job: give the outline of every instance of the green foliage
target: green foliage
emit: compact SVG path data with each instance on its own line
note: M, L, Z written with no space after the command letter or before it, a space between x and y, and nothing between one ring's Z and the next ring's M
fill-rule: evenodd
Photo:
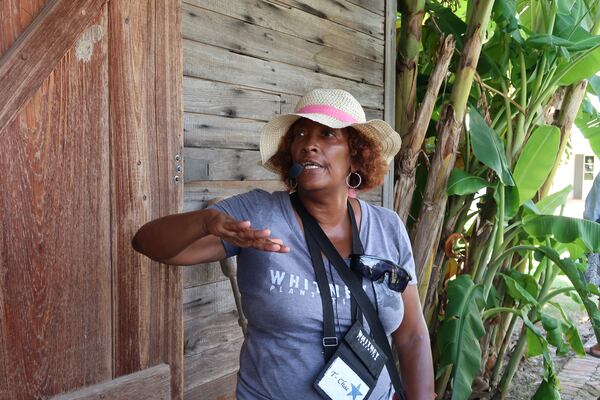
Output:
M447 193L449 195L463 195L475 193L480 190L490 185L488 183L484 178L472 175L460 169L454 168L449 179Z
M519 191L519 204L522 204L533 197L541 186L542 186L555 163L559 148L560 142L560 131L556 126L542 125L536 128L532 133L530 138L527 142L515 166L513 174L514 180Z
M469 398L473 378L480 372L482 350L489 354L501 349L480 349L479 340L487 329L496 329L492 336L504 333L498 330L509 314L524 321L521 343L526 343L527 355L544 355L544 374L534 399L559 398L558 383L549 353L553 345L561 355L571 348L580 355L584 346L575 325L549 292L553 280L559 272L567 277L573 287L559 292L577 298L586 309L596 333L600 338L600 315L591 296L599 290L583 281L583 271L586 251L600 251L600 225L589 221L553 215L564 205L572 189L570 185L555 193L540 199L540 187L546 188L549 175L559 162L562 121L574 120L596 154L600 156L600 114L589 99L600 94L600 76L593 75L600 70L600 1L574 0L506 0L494 2L492 18L477 66L474 85L462 92L470 92L466 134L459 144L461 164L454 166L445 191L450 197L442 231L462 234L469 241L467 261L457 261L460 274L445 285L442 275L437 291L444 303L424 304L430 315L446 315L434 334L439 361L436 367L440 380L451 369L449 384L453 398ZM427 2L419 69L417 93L424 93L441 35L452 33L457 40L457 52L464 52L465 10L473 9L474 1L444 1L432 0ZM584 79L590 79L587 97L577 115L558 114L549 119L548 110L554 107L564 113L554 97L560 87L578 83ZM457 84L453 64L443 91L447 93ZM482 320L493 317L501 322L483 326ZM560 315L548 314L548 306L559 309ZM512 356L520 358L525 350L525 345ZM419 201L410 213L417 215L421 205ZM507 371L505 375L509 383L514 371ZM433 114L437 120L441 114L438 106ZM427 162L419 166L424 177ZM485 195L476 197L472 194L485 190ZM483 231L490 236L484 240L479 236ZM414 197L425 184L421 180ZM451 3L457 3L460 13L456 12ZM483 368L484 379L491 373ZM484 286L473 284L474 279Z
M600 252L600 224L590 221L562 216L544 215L525 216L523 227L528 234L538 238L547 236L551 236L559 242L564 243L580 243L584 245L586 250L592 252Z
M496 132L490 128L475 108L471 108L469 115L469 133L474 156L481 162L495 171L503 185L515 185L513 181L504 152L504 148L502 143Z
M565 204L572 190L572 186L569 185L557 192L545 197L539 201L535 204L540 215L541 214L551 215L554 214L557 208Z
M485 332L481 316L481 311L485 304L481 285L475 285L469 275L462 275L449 282L447 290L448 301L446 315L437 333L437 345L440 356L440 369L452 365L452 399L466 399L470 395L472 382L479 370L481 361L481 351L479 340Z

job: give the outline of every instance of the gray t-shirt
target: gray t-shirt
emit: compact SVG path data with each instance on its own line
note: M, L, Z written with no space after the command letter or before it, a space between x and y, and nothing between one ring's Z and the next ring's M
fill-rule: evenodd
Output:
M322 350L323 323L321 299L318 291L313 267L302 229L297 221L287 192L276 192L272 194L262 190L254 190L219 202L213 207L228 214L238 220L250 220L254 229L271 229L273 237L282 239L291 249L289 253L283 254L236 247L227 242L223 242L228 257L238 255L238 282L242 296L242 308L248 320L248 334L241 351L237 393L237 399L307 399L321 399L313 387L314 380L325 365ZM410 243L403 223L394 211L371 205L359 199L362 215L359 230L365 253L397 262L415 276L415 272ZM363 287L369 297L376 305L380 319L388 336L400 326L404 309L401 295L389 289L386 284L373 283L363 278ZM338 335L341 339L351 326L350 292L327 259L325 263L330 286ZM385 367L369 400L388 399L394 393Z

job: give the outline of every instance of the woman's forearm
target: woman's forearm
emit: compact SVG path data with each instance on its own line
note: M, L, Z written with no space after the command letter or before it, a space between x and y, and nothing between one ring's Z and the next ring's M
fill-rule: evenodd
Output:
M171 215L157 219L147 223L140 228L132 239L132 246L137 251L156 261L162 261L170 259L180 253L197 240L210 234L206 225L219 211L212 209L203 210Z
M430 400L435 398L435 392L434 373L432 365L432 357L429 337L425 335L416 336L411 340L397 347L399 357L402 380L405 388L408 400Z

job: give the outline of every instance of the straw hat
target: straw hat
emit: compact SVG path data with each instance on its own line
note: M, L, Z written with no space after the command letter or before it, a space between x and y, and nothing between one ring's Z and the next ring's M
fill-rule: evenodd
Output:
M352 127L381 145L383 158L389 164L400 148L401 142L399 134L393 130L389 124L382 120L374 120L366 121L364 110L358 101L348 92L338 89L314 89L301 98L295 108L294 113L282 115L274 118L262 128L260 139L260 146L261 160L264 167L276 173L276 169L269 160L276 154L280 140L288 131L295 121L303 117L332 128L341 128Z

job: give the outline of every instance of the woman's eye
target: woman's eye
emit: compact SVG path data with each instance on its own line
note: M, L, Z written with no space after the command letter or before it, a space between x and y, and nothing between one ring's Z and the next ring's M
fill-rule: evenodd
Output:
M325 131L323 135L326 136L335 136L335 132L331 131Z
M301 136L299 137L305 136L305 132L303 131L298 131L296 134L296 136Z

